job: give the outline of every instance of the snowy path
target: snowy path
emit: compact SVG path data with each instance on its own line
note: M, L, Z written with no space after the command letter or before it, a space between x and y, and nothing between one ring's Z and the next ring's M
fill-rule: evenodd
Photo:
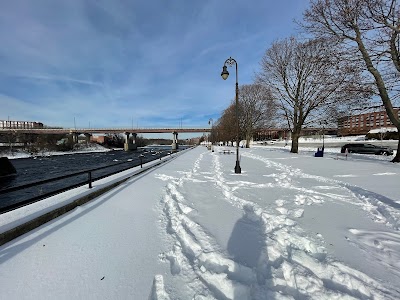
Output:
M252 150L244 152L242 165L246 165L248 171L241 175L232 174L232 157L208 152L200 155L190 172L186 172L179 177L169 178L160 173L157 177L167 182L164 204L166 230L171 236L171 251L162 255L161 259L169 261L172 273L180 278L192 291L191 296L202 295L206 298L213 297L220 299L254 299L287 298L304 299L310 297L316 299L348 298L375 299L396 299L400 293L385 287L382 283L336 259L332 250L328 252L323 234L304 231L297 219L303 217L308 206L322 206L328 201L339 207L341 202L349 204L348 211L354 205L366 209L379 221L384 220L397 230L399 219L398 210L379 204L380 208L374 211L373 205L380 201L372 197L368 199L354 192L355 187L334 179L306 174L300 170L256 154ZM378 249L377 265L385 262L389 272L398 278L389 280L392 284L399 283L399 256L400 235L396 232L386 233L348 229L356 240L350 241L343 235L348 251L355 252L357 258L362 250L374 255L374 251L364 248L373 245ZM331 229L321 228L315 227L330 237L338 234ZM365 215L359 215L359 224L374 223ZM252 181L248 180L249 172L260 172L255 176L251 176ZM243 217L237 221L238 211ZM350 249L350 243L359 247ZM227 208L225 203L229 203L232 208ZM344 244L336 239L335 244ZM260 169L260 162L266 167Z
M131 180L92 202L0 248L0 298L9 299L39 298L48 299L195 299L400 299L400 189L398 184L399 166L383 162L368 162L335 160L330 158L316 158L260 148L241 149L243 174L233 174L235 156L209 152L202 146L181 155L177 159L138 178Z

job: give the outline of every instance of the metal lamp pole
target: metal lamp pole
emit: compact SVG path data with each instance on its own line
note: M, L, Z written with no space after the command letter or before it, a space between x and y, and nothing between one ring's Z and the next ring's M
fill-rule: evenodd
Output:
M327 125L327 122L325 121L320 121L320 125L322 125L322 135L323 145L322 149L324 150L324 135L325 125Z
M239 158L239 122L238 101L238 95L239 91L238 84L238 65L236 61L231 57L230 57L225 61L221 75L221 77L225 80L229 77L229 73L227 70L227 65L232 66L235 64L236 68L236 88L235 92L236 112L237 129L236 136L236 162L235 169L234 169L236 174L240 174L241 170Z

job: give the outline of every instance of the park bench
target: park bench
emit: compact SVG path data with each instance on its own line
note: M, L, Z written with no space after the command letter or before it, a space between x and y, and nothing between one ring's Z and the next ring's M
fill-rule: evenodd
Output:
M317 152L313 155L316 157L323 157L324 153L324 148L322 147L321 149L320 146L317 150Z

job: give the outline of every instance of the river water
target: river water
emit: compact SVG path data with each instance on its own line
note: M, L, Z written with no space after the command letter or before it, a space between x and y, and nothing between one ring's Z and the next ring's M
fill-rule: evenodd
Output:
M77 172L125 162L116 166L92 172L92 178L95 179L128 167L132 167L140 165L140 160L139 155L143 155L142 161L145 163L152 160L157 159L161 156L170 155L171 147L167 147L142 148L135 151L127 152L118 150L107 152L96 152L80 154L71 154L43 157L16 159L11 161L17 171L17 175L4 179L0 179L0 190L3 189L22 185L38 181L57 177ZM4 194L0 194L0 209L12 204L19 203L33 197L75 184L87 182L88 178L88 173L80 175L74 176L50 183L39 185L29 188Z

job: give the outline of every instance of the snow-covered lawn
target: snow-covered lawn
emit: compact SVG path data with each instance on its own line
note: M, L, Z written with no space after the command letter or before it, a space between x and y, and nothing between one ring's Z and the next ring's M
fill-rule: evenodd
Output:
M316 159L311 151L293 155L283 148L266 146L240 150L242 174L234 174L235 155L219 153L225 147L215 147L215 152L199 147L181 154L174 160L138 178L134 178L91 202L7 244L0 247L0 299L241 299L400 299L400 166L376 156L351 155L346 159L333 152Z

